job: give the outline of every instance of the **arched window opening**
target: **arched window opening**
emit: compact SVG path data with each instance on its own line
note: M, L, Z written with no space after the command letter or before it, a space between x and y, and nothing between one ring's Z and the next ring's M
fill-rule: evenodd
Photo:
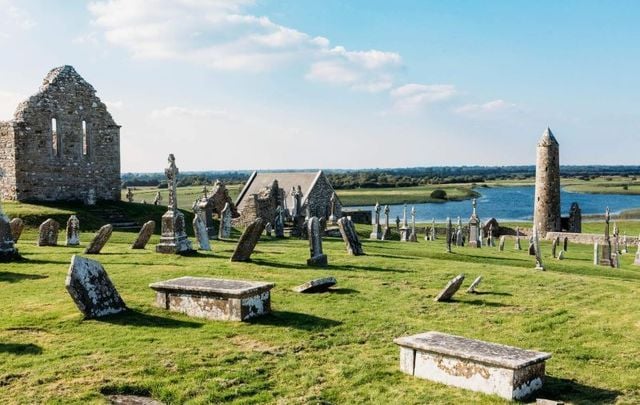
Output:
M55 158L59 156L59 138L57 128L57 122L56 118L52 118L51 121L51 136L52 154Z
M89 142L88 135L87 124L85 120L82 121L83 147L83 156L86 156L85 157L89 155Z

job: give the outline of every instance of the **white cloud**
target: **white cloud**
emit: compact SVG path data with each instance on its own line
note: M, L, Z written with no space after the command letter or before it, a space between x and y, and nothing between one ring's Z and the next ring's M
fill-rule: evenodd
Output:
M116 101L109 101L103 100L104 104L106 105L108 109L113 110L121 110L124 108L124 104L123 101L120 100Z
M468 104L460 107L454 110L458 114L470 116L483 116L494 115L500 113L508 112L516 110L516 105L512 103L508 103L501 99L491 101L481 104Z
M439 84L429 85L413 83L401 86L390 91L390 94L393 100L393 107L395 111L406 112L410 112L415 111L428 104L449 100L458 94L455 86L447 84Z
M244 11L253 1L203 0L110 0L90 2L89 9L94 18L93 26L103 31L106 42L127 49L134 58L184 60L213 69L258 72L299 63L308 68L307 79L315 81L348 86L354 89L373 92L385 90L392 86L391 71L401 65L401 57L396 53L376 50L350 51L341 46L331 47L328 38L315 36L275 23L265 16L254 16ZM91 34L75 39L79 44L93 41Z
M11 38L15 32L22 31L27 31L37 25L35 21L27 10L16 4L20 3L10 0L0 0L0 21L2 21L2 25L0 27L0 38L5 38L3 39Z
M150 115L153 119L179 118L202 119L209 119L213 118L224 119L232 119L231 115L226 110L222 109L217 110L213 109L207 109L189 108L177 106L169 106L164 108L153 110Z

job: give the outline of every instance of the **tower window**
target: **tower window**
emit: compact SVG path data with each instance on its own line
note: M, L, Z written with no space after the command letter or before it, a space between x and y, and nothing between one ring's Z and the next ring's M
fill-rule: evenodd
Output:
M83 156L88 156L89 154L89 142L88 135L87 124L85 120L83 120L82 123L83 145L82 143L83 151Z
M51 136L52 154L55 158L59 156L59 138L57 128L57 122L56 118L52 118L51 121Z

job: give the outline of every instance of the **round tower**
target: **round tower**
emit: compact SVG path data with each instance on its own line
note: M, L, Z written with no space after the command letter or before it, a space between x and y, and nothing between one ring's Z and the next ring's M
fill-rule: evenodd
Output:
M537 145L536 172L535 193L534 226L539 226L540 236L544 237L548 231L561 231L560 183L559 145L551 130L547 128L540 139Z

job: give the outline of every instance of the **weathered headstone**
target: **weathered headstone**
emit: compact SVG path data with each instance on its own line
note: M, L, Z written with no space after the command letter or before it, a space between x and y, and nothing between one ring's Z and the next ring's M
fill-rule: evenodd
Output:
M382 239L383 240L390 240L391 238L391 232L390 223L389 221L390 209L388 205L385 205L384 209L385 219L385 225L383 230Z
M144 224L139 232L137 237L131 247L133 249L144 249L146 245L150 239L155 229L155 221L151 220Z
M600 248L599 243L597 240L594 242L593 253L593 264L595 265L599 265L600 255Z
M557 256L557 259L560 260L564 260L565 256L565 252L564 250L560 250L560 251Z
M439 302L445 301L449 301L453 296L457 292L461 286L465 277L463 273L451 279L445 287L433 300Z
M160 241L156 248L156 252L168 254L184 254L193 252L191 242L187 237L184 214L177 209L177 178L179 171L175 163L175 157L171 153L168 158L169 167L165 169L165 175L167 179L168 187L168 211L162 216Z
M554 238L552 242L551 252L551 256L555 258L556 256L557 247L558 241L559 238Z
M336 203L337 197L335 193L336 192L333 192L330 197L330 210L329 221L331 225L335 225L337 221L337 218L335 214L336 210Z
M310 257L307 261L307 265L312 266L318 266L323 267L328 265L327 256L323 253L322 246L322 237L319 224L318 218L314 216L309 219L308 224L308 233L310 252Z
M361 243L358 236L354 225L350 218L351 217L343 217L338 220L338 225L342 238L345 243L348 254L353 255L364 255Z
M86 258L74 255L71 260L71 264L65 282L65 286L79 310L83 313L86 318L92 318L119 313L127 309L125 304L112 283L103 267L99 262Z
M128 202L132 203L134 200L134 194L131 188L129 188L131 187L127 188L127 192L126 197Z
M506 236L504 235L502 235L499 240L499 251L504 251L505 246Z
M18 218L14 218L8 223L10 224L11 234L15 244L16 243L17 243L20 238L21 235L24 228L24 222L22 219Z
M611 245L610 236L609 229L610 231L610 212L607 206L605 213L605 223L604 240L601 251L601 257L599 261L599 265L611 267L613 266Z
M565 252L568 251L568 244L569 240L568 237L565 237L563 243L563 249Z
M474 293L478 292L476 290L478 286L481 282L482 280L482 276L478 276L472 283L467 290L467 293Z
M80 226L79 219L75 215L71 215L67 221L66 228L66 246L78 246L80 243L79 236L80 230Z
M514 246L516 250L522 250L520 238L520 231L519 227L516 227L516 233L515 246Z
M276 215L274 221L274 227L275 237L278 238L284 238L284 224L285 222L284 211L283 209L279 204L276 209Z
M489 226L487 241L487 246L489 247L493 247L495 246L494 242L493 233L493 223L490 223Z
M265 221L259 217L246 227L246 228L241 236L230 260L233 262L242 261L249 261L255 247L259 239L263 232L266 225Z
M20 258L18 251L15 247L15 244L11 226L8 218L2 209L0 204L0 261L11 261L16 260Z
M409 236L409 241L412 242L417 242L416 220L416 213L415 206L412 206L411 212L412 222L411 228L411 232Z
M51 218L49 218L40 225L39 230L39 235L37 245L40 246L57 246L58 235L60 226L58 222Z
M451 254L452 248L452 240L453 236L451 218L447 216L446 240L447 252Z
M468 245L471 247L477 247L477 248L481 247L480 224L480 220L476 212L477 206L477 202L475 198L472 201L472 207L473 211L468 223L469 229L469 240Z
M534 249L535 253L536 263L535 269L538 270L545 270L542 259L542 253L540 248L539 235L539 228L535 225L533 231L534 245Z
M193 227L194 233L198 242L200 250L209 251L211 250L211 246L209 240L209 236L207 230L206 225L203 221L199 215L195 215L193 221Z
M103 247L104 247L111 236L113 229L112 225L108 224L101 227L96 234L93 239L87 247L84 252L86 254L99 254Z
M638 243L637 250L634 262L634 265L639 265L640 267L640 239L639 237Z
M403 210L403 216L402 225L400 228L400 240L401 242L405 242L409 241L410 228L408 227L407 218L407 206L405 202Z
M301 293L311 293L324 292L337 283L335 277L326 277L312 280L304 283L303 284L293 288L293 291Z
M380 206L378 202L377 201L374 208L373 225L372 223L373 228L371 233L369 238L375 240L382 239L383 232L382 234L382 228L380 222L380 214L381 210Z
M231 208L228 203L226 203L220 215L219 236L220 239L226 239L230 238L231 234L232 224L232 213Z

